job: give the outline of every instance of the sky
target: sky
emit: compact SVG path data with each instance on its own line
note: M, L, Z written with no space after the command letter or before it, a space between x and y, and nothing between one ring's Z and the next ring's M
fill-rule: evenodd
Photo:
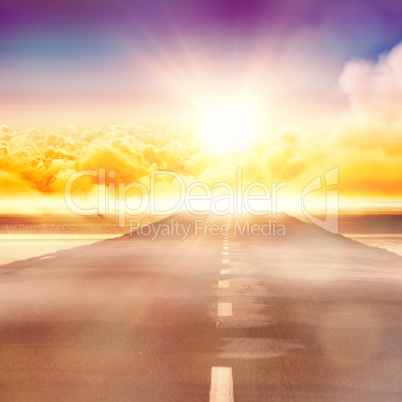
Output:
M151 0L146 1L110 0L84 1L0 0L0 126L0 179L2 200L55 197L61 195L67 176L83 167L93 169L113 165L122 181L141 180L152 168L176 170L190 179L215 179L241 166L250 179L289 181L289 188L296 194L311 179L336 166L340 168L340 191L345 198L399 201L402 191L401 171L402 123L399 113L402 106L402 4L389 0L321 1ZM91 193L93 185L89 183L82 193Z
M315 116L328 108L342 107L346 99L336 89L343 66L351 58L377 59L378 55L396 45L402 39L402 8L397 1L384 0L346 1L293 0L277 1L152 0L142 1L116 0L85 1L0 0L0 83L1 105L4 123L19 128L36 127L53 128L59 124L77 124L87 128L94 120L99 123L120 123L129 119L149 124L180 123L196 114L200 104L222 93L232 96L247 91L258 95L274 117L285 114L284 119Z

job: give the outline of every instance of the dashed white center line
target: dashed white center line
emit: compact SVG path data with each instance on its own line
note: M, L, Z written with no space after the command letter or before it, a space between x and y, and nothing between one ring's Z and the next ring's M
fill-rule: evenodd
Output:
M230 287L230 283L229 280L220 280L218 283L218 287L221 288L228 288Z
M228 317L233 316L232 311L232 303L231 303L222 302L218 303L218 316L221 317Z
M210 402L233 402L233 388L232 367L212 367L211 372ZM229 317L233 316L232 307L232 303L222 302L218 302L218 317ZM222 256L228 256L229 254L228 237L225 237L223 244L223 249ZM218 288L230 288L230 280L218 280ZM226 275L230 274L230 269L222 269L219 274ZM227 259L222 259L222 264L227 265L230 261ZM219 322L218 321L217 326L218 328Z
M211 372L210 402L234 402L233 393L233 386L232 367L212 367Z

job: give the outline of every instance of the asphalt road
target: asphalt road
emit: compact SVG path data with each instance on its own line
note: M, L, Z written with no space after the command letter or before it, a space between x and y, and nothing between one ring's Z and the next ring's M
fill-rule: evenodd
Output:
M386 251L368 247L285 216L275 219L286 227L286 236L243 235L233 232L228 236L204 236L196 232L194 217L181 213L173 218L173 224L192 225L186 240L181 240L182 233L172 236L159 234L155 240L145 234L123 237L0 267L0 401L278 401L401 401L402 395L402 258ZM219 219L208 217L206 223L226 223L227 217ZM251 222L261 225L270 218L264 216ZM163 224L172 225L169 217ZM232 216L232 230L236 222Z

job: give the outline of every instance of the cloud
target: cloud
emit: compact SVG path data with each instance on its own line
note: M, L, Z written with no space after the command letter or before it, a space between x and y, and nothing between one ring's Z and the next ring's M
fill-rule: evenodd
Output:
M15 175L9 172L1 171L0 169L0 194L3 199L12 197L16 195L23 194L27 197L31 197L34 195L38 195L37 192L32 189L26 181Z
M149 174L151 170L165 170L180 173L187 184L199 180L212 185L222 180L234 183L236 179L236 169L241 167L244 183L259 180L267 183L287 181L289 190L298 195L309 181L335 167L339 167L341 179L340 184L340 193L361 196L382 195L390 198L402 193L402 182L398 172L402 171L402 125L398 123L371 119L368 113L367 118L357 120L344 118L303 122L280 128L257 139L250 151L228 156L223 160L207 150L193 132L179 127L158 131L153 131L133 123L114 125L104 129L95 127L91 130L79 131L73 127L44 134L33 129L15 133L3 125L0 131L0 164L2 195L25 198L27 194L35 193L44 197L58 197L62 199L65 183L73 173L83 169L104 169L115 172L115 178L106 177L106 186L112 182L128 184L134 181L149 184ZM73 190L84 197L93 196L97 190L97 179L89 176L78 180ZM167 180L159 185L163 188L167 197L172 184Z
M383 117L392 119L400 116L400 111L402 107L402 43L400 43L389 52L381 55L376 62L365 60L356 59L351 61L346 64L340 77L339 82L342 90L355 110L364 113L368 112Z
M20 194L25 194L28 188L43 194L62 194L66 182L73 172L85 169L113 171L116 175L111 179L107 176L107 184L111 182L127 184L134 181L139 181L148 176L151 170L169 170L188 176L199 175L206 170L208 166L214 168L216 164L199 145L191 133L179 127L175 127L160 131L153 131L134 123L112 125L104 130L97 127L80 132L73 126L44 134L34 129L14 132L6 126L0 126L0 170L10 175L4 190L11 189L12 178L18 183L12 191L14 196L20 187ZM82 180L78 187L80 192L89 194L93 191L97 178L91 178L91 180Z

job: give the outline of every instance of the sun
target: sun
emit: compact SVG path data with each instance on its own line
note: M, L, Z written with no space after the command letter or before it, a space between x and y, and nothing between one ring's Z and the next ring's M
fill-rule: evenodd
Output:
M229 103L224 104L215 104L204 108L202 130L211 146L216 152L224 154L230 153L234 151L247 150L253 140L256 136L257 130L257 123L252 109L247 105Z

